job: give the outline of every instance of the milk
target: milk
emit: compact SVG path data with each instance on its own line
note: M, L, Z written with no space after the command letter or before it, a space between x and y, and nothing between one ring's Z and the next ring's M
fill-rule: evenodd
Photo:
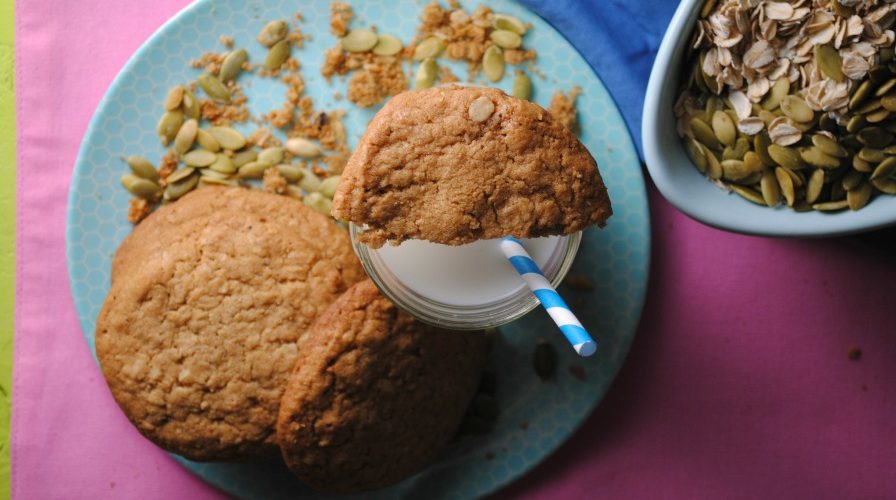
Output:
M417 293L434 301L455 306L475 306L503 300L525 288L525 284L501 252L498 240L480 240L466 245L456 246L442 245L420 240L408 240L397 246L386 245L371 252L380 259L397 280ZM521 240L529 253L542 270L546 272L549 261L555 270L563 256L565 245L560 236Z

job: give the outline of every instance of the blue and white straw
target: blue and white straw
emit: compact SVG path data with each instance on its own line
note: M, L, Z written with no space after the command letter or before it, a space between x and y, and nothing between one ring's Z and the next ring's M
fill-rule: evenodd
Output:
M596 343L553 287L517 238L507 237L501 241L501 249L512 265L558 326L569 342L580 356L586 357L595 353L597 347Z

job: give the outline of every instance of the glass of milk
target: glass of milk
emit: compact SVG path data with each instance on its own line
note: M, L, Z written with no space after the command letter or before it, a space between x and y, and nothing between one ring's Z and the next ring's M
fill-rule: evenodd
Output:
M396 246L387 244L376 250L355 241L362 228L349 224L353 246L367 273L385 295L400 307L423 322L444 328L466 330L496 327L515 320L538 306L538 302L501 251L498 240L481 240L461 246L442 245L421 240L408 240ZM549 281L556 287L566 275L574 259L581 241L581 231L570 235L522 239L523 244Z

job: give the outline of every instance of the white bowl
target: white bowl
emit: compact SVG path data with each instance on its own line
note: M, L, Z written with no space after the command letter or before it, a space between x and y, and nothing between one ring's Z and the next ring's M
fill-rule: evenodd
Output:
M896 224L896 196L878 195L866 206L858 211L845 211L833 213L813 212L797 212L785 207L772 208L760 206L747 201L735 194L723 191L703 177L696 169L686 154L682 140L677 136L673 108L680 82L680 72L684 65L683 57L703 0L682 0L665 34L651 72L646 94L642 127L643 146L647 168L657 188L668 201L694 219L721 229L743 233L773 236L830 236L862 232Z

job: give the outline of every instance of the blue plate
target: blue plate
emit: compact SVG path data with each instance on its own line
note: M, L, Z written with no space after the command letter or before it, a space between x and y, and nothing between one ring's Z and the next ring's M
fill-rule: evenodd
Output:
M498 374L498 400L501 411L495 430L486 436L466 438L451 446L440 461L414 477L378 493L382 496L469 498L487 494L526 473L567 439L598 404L625 358L638 323L646 287L650 243L646 193L640 165L623 120L606 89L577 51L552 26L514 2L491 0L494 11L513 14L534 26L525 38L526 45L539 51L538 66L546 78L533 77L534 99L546 106L553 91L579 85L584 91L578 99L583 142L597 158L616 212L605 230L587 230L573 271L587 274L596 286L591 293L560 289L599 342L598 355L579 360L541 310L501 329L501 344L493 361ZM237 46L247 48L253 61L264 60L263 48L253 39L266 20L292 17L299 5L292 0L269 0L246 3L239 0L219 0L193 3L160 29L133 56L108 90L91 122L77 160L70 193L66 238L68 267L75 304L87 343L93 350L95 321L109 286L110 261L115 249L132 228L126 220L128 196L117 180L128 169L120 157L139 153L156 162L165 153L154 132L168 88L195 79L199 72L187 63L203 52L226 50L217 42L220 34L232 35ZM294 54L302 65L307 91L319 109L347 109L350 138L354 144L375 110L362 110L334 97L335 92L345 93L345 79L335 79L329 85L319 74L323 51L338 42L329 32L329 1L313 1L299 7L305 19L300 27L313 38ZM174 457L188 469L225 492L244 498L315 497L280 464L201 464ZM379 30L409 41L414 33L421 4L414 0L355 2L356 26L376 25ZM281 106L284 88L277 80L244 76L253 114ZM561 356L556 379L545 383L536 378L531 361L533 346L539 337L552 341ZM573 376L568 368L575 365L584 368L584 380ZM499 86L508 91L513 74L510 70ZM454 65L455 75L467 75L463 65Z

